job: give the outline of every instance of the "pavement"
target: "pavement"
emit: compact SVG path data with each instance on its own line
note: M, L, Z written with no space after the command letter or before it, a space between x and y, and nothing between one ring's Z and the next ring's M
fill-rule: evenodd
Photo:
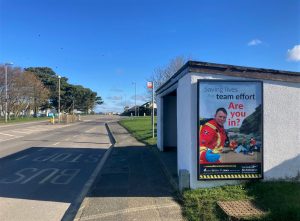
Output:
M83 201L75 217L74 221L99 220L103 221L124 220L140 220L151 221L184 220L180 204L178 202L178 194L176 188L176 152L172 152L162 153L144 144L139 142L129 134L127 130L122 127L116 122L111 122L108 127L117 143L112 147L109 155L89 192Z

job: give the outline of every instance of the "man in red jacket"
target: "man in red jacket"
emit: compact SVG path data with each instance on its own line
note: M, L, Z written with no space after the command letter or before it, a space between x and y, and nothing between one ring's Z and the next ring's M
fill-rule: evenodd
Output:
M226 121L227 116L227 112L225 108L218 108L214 117L214 119L210 120L200 127L200 134L199 138L200 150L200 162L201 164L210 163L220 163L220 153L221 153L225 143L227 136L224 128L224 124Z

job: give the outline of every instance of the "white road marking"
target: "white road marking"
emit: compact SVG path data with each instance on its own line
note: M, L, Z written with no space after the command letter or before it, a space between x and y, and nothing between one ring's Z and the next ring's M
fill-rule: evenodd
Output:
M20 138L25 136L15 136L17 137L13 137L8 139L1 140L0 142L2 142L15 139Z
M1 184L10 184L14 183L25 184L35 179L35 182L38 182L38 184L43 184L46 182L53 184L60 185L67 185L72 181L74 177L78 175L81 170L79 169L70 169L48 168L42 169L36 168L24 168L14 173L17 177L16 179L8 177L1 178L0 181ZM41 176L39 175L44 175L48 173L49 174L47 177ZM38 179L34 178L38 177Z
M10 136L16 136L14 135L3 133L0 132L1 135Z
M33 128L29 128L27 129L27 128L23 130L39 131L45 131L49 129L47 129Z
M43 126L39 127L34 127L36 128L43 129L47 129L47 130L51 129L55 129L52 127L48 127Z
M55 146L59 144L61 142L56 142L58 143L52 144Z
M74 135L73 138L77 137L79 135Z
M14 130L9 130L7 131L8 133L4 133L0 132L0 135L11 137L7 139L0 138L0 142L2 142L19 138L26 136L26 135L35 133L48 131L55 130L73 125L76 125L76 122L75 124L63 125L55 125L53 128L52 126L48 127L47 125L38 125L34 127L33 126L31 127L25 128L27 127L21 129L21 128ZM6 125L2 127L0 125L0 129L5 128L5 127L16 126L17 125ZM15 133L24 134L24 136L15 135L9 134L10 133ZM23 125L27 123L22 123L24 124L17 124L19 125ZM56 145L60 142L57 143L53 145Z
M22 125L23 127L23 125L32 124L36 124L46 122L48 122L48 120L44 121L44 120L40 121L30 122L25 123L15 124L5 125L1 125L0 128L10 127L14 126L18 126Z
M86 131L84 132L90 132L96 128L92 128Z
M33 132L41 131L39 130L27 129L23 129L23 131L34 133Z
M31 134L31 133L20 131L15 130L11 130L11 132L22 133L27 134Z
M178 204L172 203L173 204L157 205L152 205L140 207L124 209L111 212L104 213L100 214L92 215L84 217L80 217L80 219L74 219L74 221L79 221L94 220L110 216L114 216L116 215L129 213L142 211L151 210L155 210L163 208L180 207Z
M15 160L20 160L25 158L29 156L30 155L25 155L21 157Z

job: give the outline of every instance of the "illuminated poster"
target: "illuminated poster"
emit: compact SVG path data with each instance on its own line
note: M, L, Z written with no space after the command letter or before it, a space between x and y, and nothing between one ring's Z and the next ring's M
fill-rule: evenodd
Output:
M204 80L198 80L198 87L198 152L198 180L235 179L259 179L263 177L263 111L262 88L262 82L256 81L226 81Z

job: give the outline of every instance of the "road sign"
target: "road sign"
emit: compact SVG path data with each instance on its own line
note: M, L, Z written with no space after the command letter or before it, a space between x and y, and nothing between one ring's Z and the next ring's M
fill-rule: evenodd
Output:
M152 89L153 87L153 82L147 82L147 88Z

